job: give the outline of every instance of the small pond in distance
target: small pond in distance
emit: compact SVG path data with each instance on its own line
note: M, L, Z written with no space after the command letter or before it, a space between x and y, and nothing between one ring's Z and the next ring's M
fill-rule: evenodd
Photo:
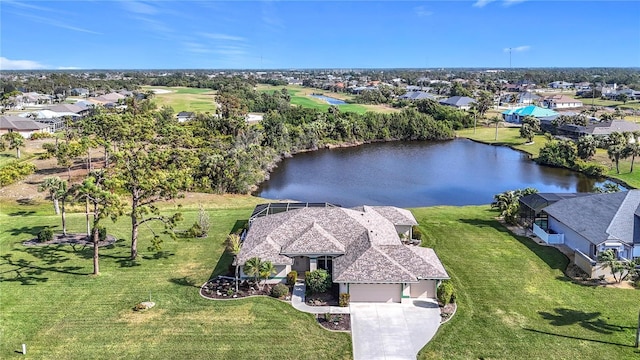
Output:
M334 98L329 97L322 95L311 94L309 96L323 100L331 105L342 105L346 104L346 102L342 100Z
M305 202L327 202L349 207L360 205L390 205L402 207L416 207L438 205L474 205L491 203L495 194L509 190L532 187L542 192L588 192L596 185L601 185L606 181L591 178L569 170L541 166L530 160L526 154L504 147L486 145L463 139L440 142L393 142L366 144L362 146L329 150L325 149L296 155L292 158L284 159L272 173L269 180L261 184L255 195L270 199L286 199Z

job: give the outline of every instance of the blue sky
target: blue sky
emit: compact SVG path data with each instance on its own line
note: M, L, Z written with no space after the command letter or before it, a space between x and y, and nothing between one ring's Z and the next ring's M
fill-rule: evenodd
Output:
M181 1L24 1L2 0L0 4L0 69L219 69L358 68L509 67L509 47L513 67L640 67L640 1L552 1L530 0L430 1Z

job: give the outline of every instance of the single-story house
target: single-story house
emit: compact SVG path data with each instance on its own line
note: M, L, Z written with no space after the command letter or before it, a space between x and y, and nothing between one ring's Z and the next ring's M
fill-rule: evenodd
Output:
M433 95L423 91L410 91L398 97L398 99L403 100L418 101L416 100L428 99L435 100L435 98Z
M601 252L612 249L619 259L632 259L640 256L640 189L623 192L566 196L554 201L549 205L536 210L537 214L530 223L533 231L539 238L549 244L563 244L575 252L575 264L592 277L603 275L608 276L610 271L597 262L598 256ZM536 203L534 195L530 195L519 200L521 204Z
M521 123L523 118L527 116L531 116L539 119L548 117L557 116L558 113L552 110L543 108L533 105L528 106L514 109L510 109L503 112L502 113L504 121L514 123Z
M574 84L570 82L560 81L555 81L548 84L548 87L556 89L566 89L574 87Z
M574 108L583 107L583 103L581 101L568 97L564 95L554 95L546 97L543 101L543 105L551 109L557 109Z
M194 112L190 112L182 111L177 114L177 120L180 122L184 122L190 120L191 120L194 118L195 114Z
M584 126L572 124L566 124L558 128L556 132L561 135L576 139L585 135L590 135L601 138L609 136L612 132L621 132L619 133L640 131L640 124L633 122L622 120L612 120L603 122L593 123L587 126Z
M31 119L21 117L17 116L6 115L4 116L0 116L0 135L5 134L11 132L15 132L20 134L25 138L30 138L33 133L51 133L52 129L50 125L38 122Z
M91 109L85 106L80 106L85 103L81 103L80 105L76 104L59 104L48 108L45 110L50 110L54 112L61 113L72 113L76 114L80 116L84 116L88 115Z
M439 103L446 106L450 106L465 110L466 110L470 109L471 105L476 102L476 100L472 98L464 96L454 96L446 99L440 100Z
M418 224L410 211L390 206L364 206L356 208L344 208L335 206L317 207L301 207L296 205L272 211L263 204L256 207L256 211L264 215L253 217L236 260L240 268L251 258L256 257L274 263L278 273L269 279L270 283L283 282L290 271L295 270L302 277L306 272L324 268L331 274L333 283L338 284L340 293L350 293L350 302L400 302L404 299L421 298L435 298L439 281L450 278L433 249L403 244L401 238L412 238L412 226ZM240 278L250 278L241 271Z

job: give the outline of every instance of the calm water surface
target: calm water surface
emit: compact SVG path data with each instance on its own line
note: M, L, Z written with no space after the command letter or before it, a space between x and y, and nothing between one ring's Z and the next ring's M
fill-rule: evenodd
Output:
M346 102L342 100L322 95L317 95L311 94L309 96L323 100L331 105L342 105L346 104Z
M350 207L364 204L373 205L390 205L402 207L415 207L435 205L474 205L491 203L494 194L509 190L530 187L536 188L541 192L586 192L603 183L572 171L541 166L528 159L527 155L508 148L481 144L464 139L442 142L394 142L369 144L356 147L327 150L298 154L281 162L271 175L270 180L263 183L257 192L258 196L270 199L286 199L305 202L328 202Z

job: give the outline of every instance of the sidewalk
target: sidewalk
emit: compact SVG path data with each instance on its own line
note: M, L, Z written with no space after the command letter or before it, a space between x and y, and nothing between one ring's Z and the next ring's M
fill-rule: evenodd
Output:
M305 286L304 282L297 282L294 286L292 294L291 303L294 308L300 311L309 313L318 314L330 313L333 314L349 314L350 312L349 307L323 306L310 306L305 303Z

